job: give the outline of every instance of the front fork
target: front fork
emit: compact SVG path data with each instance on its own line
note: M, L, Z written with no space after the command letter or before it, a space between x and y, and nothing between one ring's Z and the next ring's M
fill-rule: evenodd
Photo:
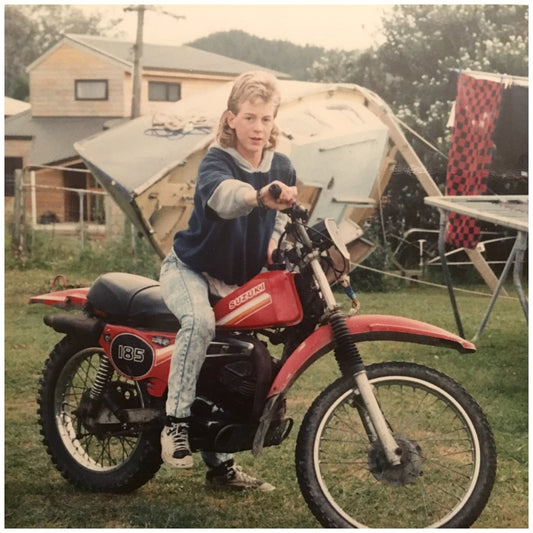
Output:
M354 375L356 385L363 404L365 406L370 424L368 430L375 440L376 437L381 443L388 462L393 466L401 464L401 450L393 437L392 433L373 392L373 388L368 379L366 369L362 371Z
M342 374L354 376L355 382L359 392L362 403L367 412L370 424L368 429L373 439L379 439L386 457L390 464L394 466L400 464L400 449L394 438L375 396L367 375L361 356L355 344L352 340L346 322L346 318L339 310L336 300L326 276L318 258L318 253L312 251L309 262L316 281L320 289L325 302L330 324L332 328L335 341L335 356ZM297 227L302 242L311 250L313 246L302 224Z
M392 466L399 465L401 461L400 457L401 451L393 436L389 426L374 394L373 388L368 379L367 373L357 346L353 343L347 327L345 318L339 311L332 315L330 320L336 344L335 355L338 365L343 375L352 375L354 379L365 412L361 414L371 440L379 440L383 448L386 458Z

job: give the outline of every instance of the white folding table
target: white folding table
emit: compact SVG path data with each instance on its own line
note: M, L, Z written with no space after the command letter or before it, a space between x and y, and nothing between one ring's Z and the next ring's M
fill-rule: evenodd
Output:
M512 230L516 230L516 239L493 293L488 307L476 334L473 340L477 340L481 335L487 323L495 302L509 272L510 268L514 263L513 281L527 322L528 318L528 303L522 285L521 279L525 253L527 249L528 223L528 195L497 195L493 196L433 196L425 198L425 203L440 209L439 252L460 336L464 337L463 329L456 303L451 278L445 256L445 233L448 214L452 212L469 216L478 220L488 222Z

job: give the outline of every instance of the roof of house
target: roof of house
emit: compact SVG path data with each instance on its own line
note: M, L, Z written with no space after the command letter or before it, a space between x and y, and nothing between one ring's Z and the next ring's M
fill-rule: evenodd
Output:
M79 155L72 145L76 142L103 131L109 123L116 119L108 117L32 117L30 109L6 119L4 132L5 138L22 138L33 139L31 151L27 163L31 165L55 164L73 159L78 159Z
M28 163L32 165L57 163L79 157L73 147L73 143L113 126L113 121L122 121L122 117L32 117L31 111L26 111L5 119L5 138L22 138L33 139L31 151ZM143 67L147 69L168 70L191 73L220 75L234 77L244 72L261 69L268 70L281 79L287 79L291 76L255 65L216 54L199 50L189 46L168 46L143 43ZM119 40L87 35L68 34L61 41L27 67L28 72L66 42L120 65L129 70L133 68L133 43Z
M31 107L29 103L19 100L8 97L4 97L4 116L11 116L27 110Z
M280 79L290 79L289 75L225 56L201 50L185 45L180 46L160 45L143 43L142 63L144 69L183 71L190 73L224 75L235 76L247 71L260 69L272 72ZM123 65L130 70L133 66L133 51L134 43L120 40L88 35L66 34L63 40L30 65L26 70L30 70L39 63L57 47L66 42L81 47L90 52L98 54Z

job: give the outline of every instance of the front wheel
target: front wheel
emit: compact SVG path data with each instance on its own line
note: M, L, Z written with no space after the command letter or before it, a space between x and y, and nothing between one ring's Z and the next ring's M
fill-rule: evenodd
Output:
M496 470L496 451L493 436L486 418L478 404L463 388L450 378L430 368L410 363L379 363L366 368L376 397L402 453L401 465L392 468L387 462L380 444L369 440L364 413L353 378L343 377L334 382L316 399L304 418L298 437L296 452L296 466L299 483L306 502L320 523L326 527L366 527L377 528L468 527L477 519L486 504L494 482Z

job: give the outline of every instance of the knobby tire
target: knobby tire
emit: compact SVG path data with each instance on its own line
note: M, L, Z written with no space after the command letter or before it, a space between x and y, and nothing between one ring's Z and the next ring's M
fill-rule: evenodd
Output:
M496 452L493 436L485 415L472 397L455 381L439 372L416 364L398 362L374 364L366 368L378 401L396 440L404 446L410 458L406 465L396 469L386 469L383 451L377 443L370 443L360 415L362 411L352 376L342 377L330 385L314 402L304 418L298 436L296 451L296 469L301 490L310 509L323 527L370 527L375 528L468 527L474 523L487 503L495 479L496 467Z
M38 401L38 411L40 431L49 456L63 477L76 487L91 492L125 493L137 489L151 479L161 466L159 434L153 431L148 433L136 432L93 434L81 425L76 412L83 394L90 388L103 353L102 349L67 336L56 345L46 362L39 382ZM111 378L126 391L131 406L148 407L152 400L143 388L137 384L115 375Z

